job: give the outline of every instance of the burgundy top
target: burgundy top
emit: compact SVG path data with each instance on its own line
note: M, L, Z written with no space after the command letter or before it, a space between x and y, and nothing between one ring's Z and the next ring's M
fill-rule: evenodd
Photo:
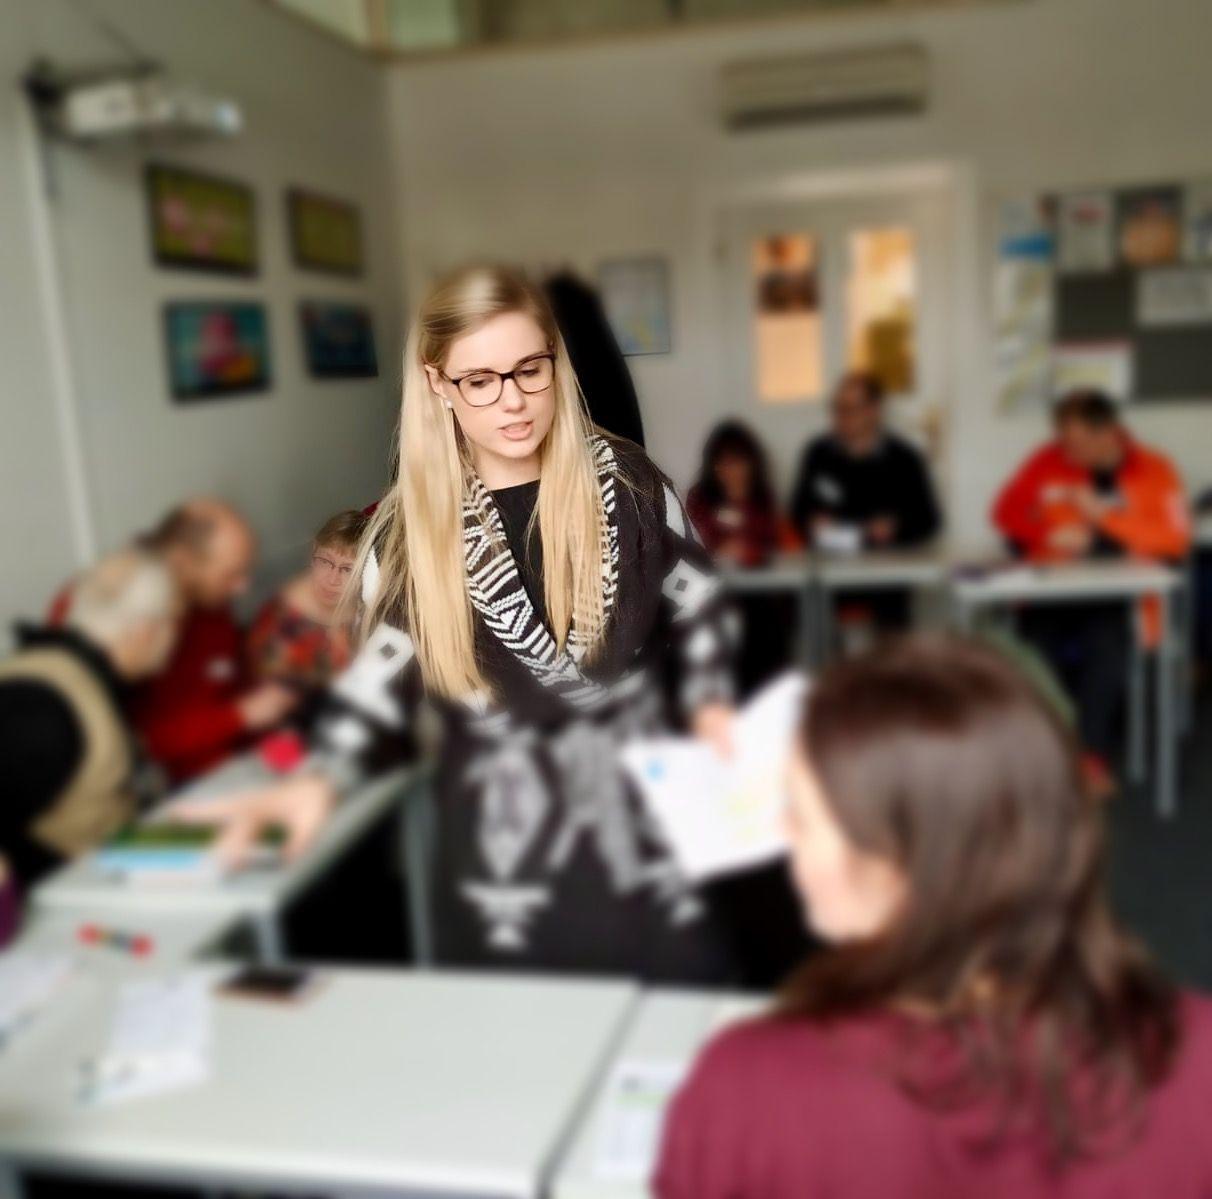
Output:
M989 1148L990 1110L969 1108L944 1114L910 1098L893 1076L906 1018L890 1015L852 1019L829 1026L807 1021L757 1020L726 1030L707 1047L669 1111L654 1189L659 1199L815 1199L878 1196L882 1199L1096 1199L1148 1199L1210 1199L1212 1195L1212 1000L1188 994L1182 1000L1184 1040L1170 1078L1148 1095L1140 1136L1124 1135L1106 1155L1071 1166L1060 1175L1048 1171L1044 1131L1019 1128Z
M782 518L775 507L766 508L752 501L738 505L729 503L711 504L696 484L687 495L686 510L705 547L714 555L725 543L734 542L740 546L740 565L758 567L778 551L800 548L802 544L788 522Z

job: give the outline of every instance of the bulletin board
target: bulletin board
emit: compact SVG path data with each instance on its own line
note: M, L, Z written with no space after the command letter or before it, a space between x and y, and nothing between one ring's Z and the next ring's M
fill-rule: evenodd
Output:
M1076 386L1096 386L1125 401L1139 404L1191 400L1212 400L1212 180L1106 188L1086 188L1007 199L999 203L995 298L995 332L1000 401L1005 408L1030 400L1045 401Z

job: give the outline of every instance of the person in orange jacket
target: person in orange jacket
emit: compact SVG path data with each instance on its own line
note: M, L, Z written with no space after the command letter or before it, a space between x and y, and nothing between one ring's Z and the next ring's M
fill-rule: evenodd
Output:
M1063 397L1054 408L1055 439L1031 455L1004 487L993 506L992 519L1015 553L1035 562L1108 557L1132 557L1174 562L1188 552L1191 534L1189 512L1180 476L1165 455L1134 440L1122 424L1116 402L1097 390L1076 390ZM1106 772L1117 744L1116 720L1123 697L1131 632L1130 613L1120 601L1085 604L1031 605L1020 616L1020 631L1046 655L1078 705L1081 737L1094 759L1092 773ZM1154 643L1160 631L1160 613L1152 605L1142 609L1141 635Z

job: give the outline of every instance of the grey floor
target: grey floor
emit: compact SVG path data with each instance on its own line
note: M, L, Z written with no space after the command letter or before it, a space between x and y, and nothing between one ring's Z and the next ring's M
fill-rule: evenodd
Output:
M1134 932L1141 936L1171 973L1182 982L1212 991L1212 688L1205 687L1183 748L1180 809L1177 818L1164 822L1154 814L1150 787L1128 788L1109 804L1111 848L1111 892L1117 913Z

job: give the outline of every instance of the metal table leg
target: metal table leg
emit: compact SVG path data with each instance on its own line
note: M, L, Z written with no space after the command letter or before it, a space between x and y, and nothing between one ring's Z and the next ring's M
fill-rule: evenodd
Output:
M1155 674L1157 717L1157 738L1155 794L1156 811L1160 818L1170 818L1176 815L1178 809L1176 692L1174 684L1172 665L1173 602L1169 591L1159 597L1161 616L1161 626Z
M1146 745L1146 680L1147 664L1146 653L1134 634L1128 664L1128 685L1127 689L1128 705L1128 742L1127 769L1129 780L1138 785L1144 782L1147 776Z
M255 913L251 921L251 927L256 957L259 964L268 965L280 965L285 959L285 954L277 911Z
M0 1199L23 1199L24 1191L23 1179L18 1168L13 1164L0 1161Z

